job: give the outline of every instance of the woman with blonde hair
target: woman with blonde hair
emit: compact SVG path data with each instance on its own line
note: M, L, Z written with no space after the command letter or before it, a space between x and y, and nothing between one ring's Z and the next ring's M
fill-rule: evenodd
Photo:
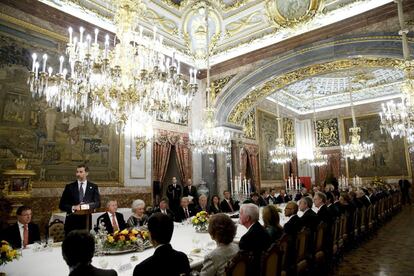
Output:
M274 205L268 205L263 208L262 216L265 228L271 238L272 242L279 240L283 233L283 229L281 225L280 224L280 218L278 210Z

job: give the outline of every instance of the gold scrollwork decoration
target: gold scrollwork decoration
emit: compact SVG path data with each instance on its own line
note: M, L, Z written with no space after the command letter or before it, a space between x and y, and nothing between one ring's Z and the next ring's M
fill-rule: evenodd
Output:
M142 154L142 150L146 147L147 141L144 139L136 139L135 142L135 147L136 147L135 151L137 160L139 160L141 158Z
M332 119L317 120L316 122L317 146L320 147L327 147L340 146L339 135L338 119L336 118L330 118Z
M235 75L235 74L228 76L212 81L211 86L210 84L211 94L211 99L213 100L217 98L217 97L221 92L224 87Z
M306 22L313 18L317 12L319 8L320 0L267 0L265 4L267 14L270 20L278 27L290 27L298 24Z
M258 17L262 14L258 11L241 18L227 24L226 29L226 35L230 37L235 35L249 27L252 27L263 22L262 18Z
M175 35L178 34L178 29L176 23L172 20L168 19L164 16L159 15L156 11L147 8L145 15L143 18L147 21L150 22L155 23L155 22L161 25L165 30L171 34Z
M262 85L258 86L236 104L234 106L228 117L228 122L239 125L242 125L242 121L247 111L258 102L259 102L276 91L290 84L310 77L328 72L331 72L350 69L350 68L371 67L369 68L378 67L400 68L402 60L391 58L361 57L356 58L337 60L324 63L315 64L297 69L282 75L276 77L266 82Z
M250 111L244 120L243 127L243 137L249 139L256 140L256 109L254 109Z
M291 147L295 147L295 137L294 124L294 120L289 118L283 118L283 135L286 146Z

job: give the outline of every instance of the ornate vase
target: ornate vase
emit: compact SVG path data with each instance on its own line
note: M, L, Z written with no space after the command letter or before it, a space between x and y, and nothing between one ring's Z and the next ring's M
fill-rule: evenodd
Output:
M199 185L197 191L199 195L205 194L208 198L209 196L209 189L206 182L203 180L202 180Z

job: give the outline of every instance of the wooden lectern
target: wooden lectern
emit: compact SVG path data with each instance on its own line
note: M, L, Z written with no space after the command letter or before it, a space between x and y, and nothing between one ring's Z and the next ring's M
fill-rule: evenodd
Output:
M76 211L71 215L82 217L80 216L84 216L85 217L85 221L86 225L85 229L89 231L90 229L91 231L91 216L94 211L93 209L89 209L87 210L80 210Z

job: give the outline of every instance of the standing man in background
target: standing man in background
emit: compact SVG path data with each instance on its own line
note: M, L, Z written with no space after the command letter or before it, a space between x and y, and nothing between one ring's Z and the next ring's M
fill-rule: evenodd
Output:
M190 206L191 204L193 208L194 207L196 206L194 205L198 203L198 199L197 188L193 185L192 180L190 177L187 181L187 185L183 188L183 195L184 197L188 197L190 200Z
M181 185L178 184L177 181L176 177L173 177L172 180L172 184L170 184L167 188L167 196L169 200L169 204L171 209L175 214L180 205L180 200L182 196L182 189Z
M77 166L76 174L77 180L69 184L67 184L64 190L60 201L59 208L67 213L65 224L65 236L71 231L77 229L90 229L92 225L86 225L86 217L91 215L74 215L75 212L88 209L93 210L100 207L100 195L97 185L87 180L89 169L86 165L82 164ZM92 221L90 217L88 221Z

